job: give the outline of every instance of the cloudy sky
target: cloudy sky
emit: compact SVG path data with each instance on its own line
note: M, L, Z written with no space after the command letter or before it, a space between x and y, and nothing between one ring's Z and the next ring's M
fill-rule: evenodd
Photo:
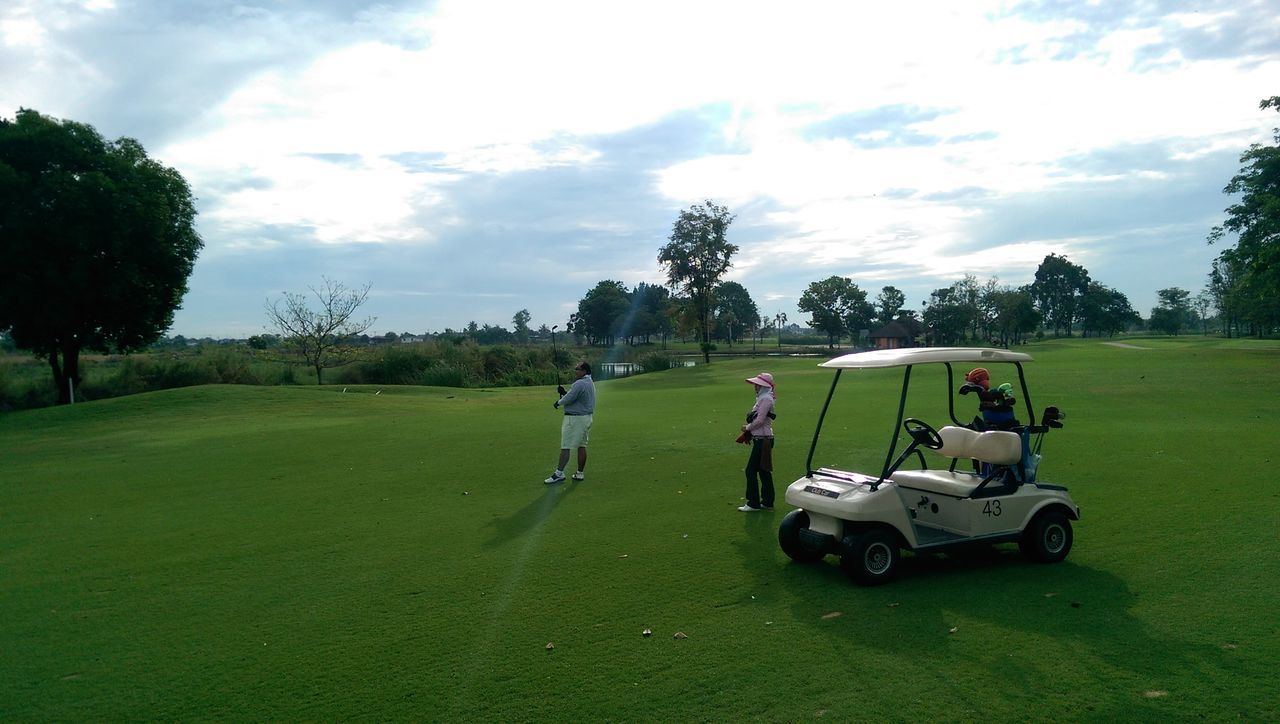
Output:
M803 320L794 305L810 281L846 275L875 297L886 284L905 290L910 308L967 273L1013 285L1028 283L1046 253L1064 254L1148 313L1165 286L1200 291L1217 250L1204 240L1231 200L1221 193L1249 143L1268 141L1280 115L1258 109L1259 100L1280 93L1280 17L1273 2L1051 1L846 2L463 0L370 3L323 0L233 3L210 0L6 0L0 4L0 116L23 107L92 124L106 137L134 136L156 158L184 174L197 196L203 248L172 334L242 337L264 331L266 300L332 279L373 288L364 311L378 318L371 332L438 331L473 321L510 327L517 310L529 309L533 326L563 324L582 296L600 280L662 283L656 256L680 210L709 198L737 213L729 239L741 248L728 277L745 285L763 312Z

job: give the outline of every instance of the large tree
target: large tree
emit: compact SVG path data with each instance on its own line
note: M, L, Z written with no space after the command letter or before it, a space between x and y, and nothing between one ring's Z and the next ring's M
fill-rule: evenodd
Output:
M741 340L745 338L748 331L757 328L760 322L758 308L746 288L736 282L729 281L718 284L714 294L717 313L717 333L723 332L730 341L736 339Z
M1157 291L1159 299L1158 305L1153 309L1149 323L1150 328L1175 336L1186 326L1192 315L1190 293L1186 290L1179 288L1166 288Z
M1036 311L1028 288L997 287L988 292L984 298L984 304L989 307L992 315L991 331L997 343L1006 346L1022 341L1024 335L1034 332L1041 320L1041 315Z
M23 108L12 121L0 118L0 329L7 329L15 344L48 360L61 404L72 400L72 388L80 382L79 358L83 350L127 352L146 347L168 329L182 300L202 242L194 227L196 212L189 185L177 171L149 158L141 144L127 137L108 142L90 125L45 116Z
M895 320L899 311L905 304L905 294L896 287L891 285L883 287L876 299L877 320L882 326Z
M855 340L859 329L864 328L874 315L874 309L866 298L866 292L848 278L840 276L832 276L823 280L812 282L801 296L797 306L800 311L810 314L809 326L827 334L829 347L833 347L840 337L846 334L854 335Z
M1255 333L1262 334L1280 324L1280 127L1273 130L1274 145L1253 144L1239 159L1243 166L1223 190L1228 195L1240 194L1239 201L1226 209L1227 220L1210 232L1210 244L1223 240L1228 233L1236 235L1236 245L1222 252L1215 267L1219 282L1230 281L1233 311L1253 323ZM1273 96L1260 102L1260 109L1273 108L1280 112L1280 96Z
M579 303L574 331L587 339L589 344L612 345L615 337L622 331L628 311L631 307L630 294L622 282L613 280L603 280L590 290Z
M673 227L668 243L659 250L658 263L667 273L669 286L682 291L687 297L698 323L704 362L710 362L710 336L714 307L714 288L731 266L731 258L739 248L727 241L727 229L735 217L724 207L707 200L705 205L696 204L681 212Z
M370 284L358 289L350 289L343 284L325 277L320 287L308 287L319 306L317 310L310 308L308 296L298 293L284 292L280 298L265 305L270 323L279 333L286 347L303 358L315 371L318 384L322 384L322 369L347 364L356 354L350 343L351 339L367 330L376 320L372 317L357 321L353 315L365 301L370 288Z
M523 345L528 344L530 338L531 332L528 325L531 319L531 315L527 309L521 309L513 315L512 321L514 329L514 336L517 342Z
M632 292L632 303L636 311L631 333L642 338L647 343L652 335L657 334L664 344L673 327L671 312L672 301L670 292L666 287L640 282Z
M1053 328L1055 333L1062 328L1070 337L1077 318L1078 302L1086 290L1090 281L1089 274L1085 268L1070 261L1065 257L1050 253L1043 259L1035 274L1035 280L1031 286L1031 292L1047 325Z
M967 303L962 293L955 284L944 288L936 289L931 293L923 312L923 321L928 331L927 336L930 345L948 345L957 343L963 336L971 320L973 307Z
M1088 336L1090 332L1100 336L1104 335L1111 336L1126 329L1128 325L1142 321L1140 315L1133 309L1126 295L1119 291L1091 280L1081 298L1079 308L1079 319L1083 336Z

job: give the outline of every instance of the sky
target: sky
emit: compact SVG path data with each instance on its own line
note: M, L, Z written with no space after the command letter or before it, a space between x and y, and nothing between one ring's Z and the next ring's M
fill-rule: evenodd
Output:
M1222 193L1250 143L1268 143L1280 117L1258 103L1280 91L1280 14L1269 2L1060 1L860 2L456 0L369 3L322 0L230 3L213 0L6 0L0 7L0 117L22 108L91 124L107 138L135 137L152 157L182 173L196 195L202 250L170 335L241 338L267 331L266 304L329 280L372 289L360 315L377 317L369 333L437 332L474 322L511 328L516 312L528 309L532 326L563 324L598 281L666 283L656 258L681 210L711 199L736 215L727 238L740 249L726 278L745 286L763 314L805 323L795 304L811 281L847 276L874 299L886 285L904 291L909 309L967 274L1013 286L1029 283L1046 254L1065 255L1147 315L1167 286L1200 292L1220 247L1205 242L1232 199Z

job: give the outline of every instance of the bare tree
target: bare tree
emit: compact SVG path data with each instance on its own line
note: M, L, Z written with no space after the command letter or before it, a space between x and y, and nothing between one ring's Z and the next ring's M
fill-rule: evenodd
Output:
M352 316L366 299L372 284L367 284L358 289L349 289L341 283L324 277L322 286L308 288L319 305L319 311L308 307L308 296L285 291L280 298L266 305L269 321L280 334L284 343L315 369L318 384L322 384L322 369L344 364L352 358L352 352L348 344L349 338L360 334L372 326L376 318L370 317L360 321L352 321Z

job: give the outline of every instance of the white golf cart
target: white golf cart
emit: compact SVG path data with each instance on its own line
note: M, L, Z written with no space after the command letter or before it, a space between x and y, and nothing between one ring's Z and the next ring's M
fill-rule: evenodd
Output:
M849 354L820 364L836 372L813 437L806 464L807 475L788 486L784 500L797 508L782 518L778 538L783 551L796 562L816 562L828 554L840 555L843 571L859 585L888 583L897 573L900 549L938 551L965 545L1017 542L1025 556L1040 562L1058 562L1067 556L1073 541L1071 522L1081 513L1064 487L1036 481L1042 441L1048 429L1061 427L1062 412L1047 406L1037 426L1022 365L1033 358L1024 353L984 348L912 348ZM883 468L875 475L812 466L824 420L843 371L903 367L902 391L897 416ZM957 372L952 365L989 368L992 376L1015 369L1027 424L1013 420L997 429L986 429L981 417L962 423L956 416L957 379L963 383L965 368ZM949 423L937 429L922 420L905 416L913 368L928 365L919 375L945 373ZM901 426L911 441L895 458ZM903 469L914 456L920 469Z

